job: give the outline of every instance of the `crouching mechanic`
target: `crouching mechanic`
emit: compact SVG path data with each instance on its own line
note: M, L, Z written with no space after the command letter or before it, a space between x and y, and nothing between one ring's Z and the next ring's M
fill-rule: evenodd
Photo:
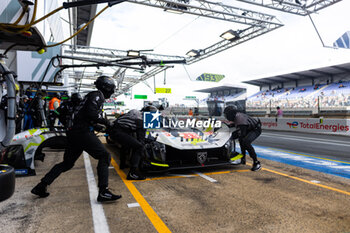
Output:
M46 191L48 186L63 172L66 172L72 168L84 150L99 162L97 168L99 193L97 199L100 202L113 201L121 198L121 195L114 195L108 188L108 177L109 173L108 169L111 157L99 139L94 133L94 127L97 124L102 124L108 127L110 126L110 122L102 117L102 113L103 103L115 92L115 85L113 80L106 76L99 76L95 83L97 91L93 91L87 94L76 110L73 115L73 125L67 131L67 147L64 154L63 162L55 165L41 180L41 182L32 189L32 193L41 197L46 197L50 194Z
M229 106L225 108L224 113L226 119L233 122L237 130L232 133L232 139L239 139L240 146L241 148L241 152L243 156L240 163L245 164L246 162L246 150L249 154L253 160L253 164L252 171L257 171L261 169L261 165L257 158L256 152L251 144L255 139L259 137L262 131L261 124L260 120L249 116L236 110L238 109L234 106Z
M138 110L134 109L121 116L114 122L113 131L110 135L112 139L116 141L122 145L122 151L126 152L125 149L132 149L132 153L131 157L130 162L131 167L127 176L127 180L143 180L147 178L139 170L140 162L144 151L144 147L145 135L146 131L143 127L143 122L142 113ZM120 157L121 159L120 167L124 169L126 157L123 153ZM158 110L153 106L148 106L140 111L153 111L151 112ZM136 133L136 138L132 135Z

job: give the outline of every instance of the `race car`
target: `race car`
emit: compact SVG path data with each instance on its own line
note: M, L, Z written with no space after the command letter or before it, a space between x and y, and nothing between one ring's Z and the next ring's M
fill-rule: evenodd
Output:
M196 128L172 128L148 129L146 133L145 148L144 156L140 165L140 169L147 172L158 171L166 171L170 170L194 168L215 166L224 165L240 164L240 159L243 157L235 151L235 141L231 139L232 129L223 124L221 128L204 128L200 129ZM120 146L117 141L108 136L106 141L110 144L114 144ZM120 155L123 156L130 157L131 151L125 155Z
M34 160L44 160L45 155L42 151L43 148L48 147L59 149L64 149L66 142L66 135L64 130L59 128L55 128L52 132L47 128L37 128L27 130L15 135L10 145L6 149L2 162L10 165L15 168L15 174L23 176L26 175L36 175Z

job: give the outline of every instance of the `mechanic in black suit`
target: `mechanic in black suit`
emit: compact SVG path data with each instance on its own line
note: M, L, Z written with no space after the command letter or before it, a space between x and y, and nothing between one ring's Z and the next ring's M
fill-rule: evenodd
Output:
M237 129L232 134L232 139L239 139L242 155L243 153L243 158L241 159L241 163L244 164L246 163L246 150L249 154L253 160L253 164L252 171L257 171L261 169L261 165L257 158L256 152L251 144L255 139L259 137L262 131L261 127L261 123L259 119L254 118L247 115L238 111L236 106L227 106L224 111L225 118L235 124L231 125Z
M64 154L63 162L55 165L41 180L41 182L32 189L32 193L41 197L46 197L50 194L47 191L47 186L51 184L61 173L70 170L84 150L94 158L98 160L98 164L97 169L99 193L97 199L98 202L114 201L122 197L119 195L114 195L108 188L108 180L109 172L108 168L110 163L110 155L105 148L102 143L94 133L94 131L101 127L101 124L107 127L110 127L110 122L106 119L102 117L103 104L105 100L111 97L115 90L115 85L113 80L106 76L99 76L95 83L97 91L93 91L87 94L76 110L73 115L73 125L67 131L68 144Z

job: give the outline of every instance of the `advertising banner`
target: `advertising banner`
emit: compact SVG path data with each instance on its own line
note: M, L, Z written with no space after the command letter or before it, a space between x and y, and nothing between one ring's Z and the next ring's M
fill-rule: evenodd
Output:
M262 125L263 129L275 130L292 131L314 133L331 134L346 135L350 136L350 120L344 119L338 119L316 118L260 118Z

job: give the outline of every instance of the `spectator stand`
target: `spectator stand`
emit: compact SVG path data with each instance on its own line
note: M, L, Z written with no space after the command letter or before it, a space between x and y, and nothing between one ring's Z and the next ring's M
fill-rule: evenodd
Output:
M350 63L346 63L331 66L279 75L253 80L243 82L261 87L259 92L247 98L246 105L247 113L256 116L274 116L276 113L276 107L279 106L283 109L284 115L290 117L298 117L302 116L309 117L317 117L321 116L346 118L350 117Z

